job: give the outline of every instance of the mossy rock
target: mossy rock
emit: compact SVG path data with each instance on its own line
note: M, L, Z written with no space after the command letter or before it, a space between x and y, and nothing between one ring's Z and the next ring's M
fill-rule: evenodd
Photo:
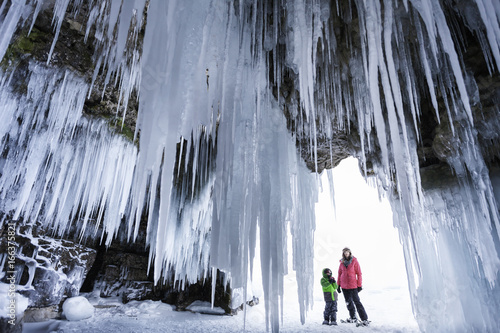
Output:
M23 30L19 35L13 37L13 40L9 46L0 64L3 70L7 70L11 68L15 68L20 61L32 57L38 58L39 53L50 41L50 36L34 27L28 36L28 32L27 29Z

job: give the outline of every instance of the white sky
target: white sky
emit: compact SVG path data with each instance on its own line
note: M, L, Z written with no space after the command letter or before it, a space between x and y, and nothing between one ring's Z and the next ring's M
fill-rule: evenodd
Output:
M403 249L399 241L398 231L393 226L392 212L388 200L384 198L379 202L377 189L367 184L358 168L358 161L354 158L348 158L340 163L333 171L333 175L336 209L336 217L331 203L330 194L326 172L321 175L323 191L319 196L319 201L316 207L315 258L315 277L321 278L321 270L326 267L332 268L335 277L338 269L342 249L347 246L351 249L354 256L359 260L363 275L363 288L370 288L407 287L407 278L404 266Z

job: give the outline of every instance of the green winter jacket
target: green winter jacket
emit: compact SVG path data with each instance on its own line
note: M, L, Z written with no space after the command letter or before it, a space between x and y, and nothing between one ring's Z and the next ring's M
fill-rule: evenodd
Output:
M336 301L335 296L335 292L338 288L338 286L336 282L332 283L331 284L325 272L325 268L322 272L323 278L321 278L321 283L324 295L325 302L326 301L330 301L330 297L332 301Z

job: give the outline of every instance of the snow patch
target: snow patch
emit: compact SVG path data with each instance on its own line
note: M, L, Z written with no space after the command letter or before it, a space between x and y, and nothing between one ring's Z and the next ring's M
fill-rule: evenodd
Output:
M15 292L12 295L12 291L17 289L20 287L17 285L12 285L5 283L0 282L0 317L5 317L3 318L9 317L10 313L9 305L11 304L10 301L13 300L15 308L15 314L18 319L24 312L28 306L29 302L28 298L22 295Z
M173 306L164 303L160 301L144 300L146 301L137 301L135 300L130 302L119 307L118 311L128 316L135 317L151 316L162 315L166 312L170 312L173 310Z
M225 314L225 312L222 308L218 307L216 307L212 308L210 302L206 302L197 300L190 304L186 309L192 312L206 314L221 315Z

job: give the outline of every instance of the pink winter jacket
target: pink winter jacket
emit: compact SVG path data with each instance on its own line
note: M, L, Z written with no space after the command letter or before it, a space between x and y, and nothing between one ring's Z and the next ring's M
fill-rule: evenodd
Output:
M352 261L346 268L341 259L340 264L338 272L338 277L337 282L342 289L355 289L358 287L362 287L362 275L359 263L355 257L352 257Z

